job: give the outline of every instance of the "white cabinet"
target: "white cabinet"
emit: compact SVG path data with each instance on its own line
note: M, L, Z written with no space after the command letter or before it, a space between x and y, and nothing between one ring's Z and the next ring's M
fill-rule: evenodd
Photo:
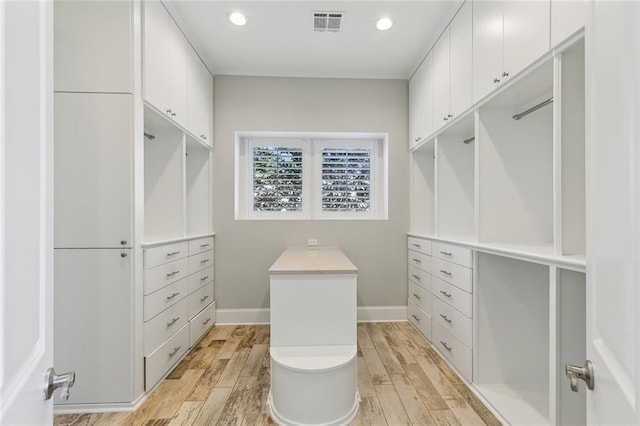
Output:
M519 72L549 50L550 6L548 1L516 1L512 2L474 1L473 17L473 101L479 101L502 83Z
M133 93L133 50L132 38L133 2L92 2L90 7L80 6L80 1L55 1L54 6L54 66L55 90L69 92L102 92Z
M144 99L183 127L187 127L187 79L188 43L171 17L159 1L152 0L144 2L143 60L143 95Z
M587 5L589 4L584 0L551 0L551 47L554 47L584 27L586 19Z
M434 95L433 122L435 130L449 123L472 104L472 92L471 88L472 78L472 1L467 1L458 12L449 27L445 30L433 49L434 75Z
M132 235L133 162L132 158L133 130L132 96L126 94L71 93L56 93L54 98L55 118L55 143L54 147L55 167L55 248L102 248L131 247Z
M410 104L409 111L410 133L410 148L425 140L433 131L433 70L432 55L428 55L416 71L409 82L409 100Z
M75 371L78 378L68 401L57 399L55 404L123 403L134 399L132 383L134 372L132 358L134 339L133 319L134 315L132 253L131 249L87 249L83 250L65 249L55 249L55 262L54 356L57 368L63 371Z
M193 48L189 47L188 54L188 72L187 87L188 109L188 121L187 126L188 130L208 145L212 145L213 137L213 80L207 68L202 62Z

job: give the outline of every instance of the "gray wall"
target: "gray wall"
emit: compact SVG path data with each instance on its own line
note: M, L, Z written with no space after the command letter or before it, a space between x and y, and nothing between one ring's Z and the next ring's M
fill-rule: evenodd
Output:
M364 80L215 76L215 135L213 177L214 208L213 213L213 228L216 233L216 294L217 308L269 308L269 283L267 270L285 248L305 246L308 238L318 239L320 246L340 247L358 268L358 306L391 306L406 305L406 233L409 228L408 82L401 80ZM367 221L234 220L234 131L301 131L388 132L389 139L389 220Z

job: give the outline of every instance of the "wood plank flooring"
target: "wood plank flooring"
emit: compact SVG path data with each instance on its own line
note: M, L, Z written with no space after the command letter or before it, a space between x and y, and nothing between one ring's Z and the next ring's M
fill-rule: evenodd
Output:
M249 325L229 326L224 325L214 327L178 365L136 412L56 415L54 425L142 425L147 426L180 425L273 425L266 404L269 388L269 325ZM358 386L362 401L358 414L351 426L368 425L500 425L496 418L480 402L422 337L407 322L358 324Z

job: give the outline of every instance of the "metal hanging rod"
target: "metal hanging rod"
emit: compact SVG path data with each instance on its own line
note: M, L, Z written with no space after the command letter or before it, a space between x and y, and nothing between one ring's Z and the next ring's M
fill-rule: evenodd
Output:
M464 144L468 144L474 141L475 140L475 136L473 136L471 137L466 139L462 141Z
M512 119L516 120L519 120L525 116L553 102L553 97L550 98L524 111L518 114L513 115Z
M144 136L150 140L154 140L156 137L153 135L149 133L145 132L144 131Z

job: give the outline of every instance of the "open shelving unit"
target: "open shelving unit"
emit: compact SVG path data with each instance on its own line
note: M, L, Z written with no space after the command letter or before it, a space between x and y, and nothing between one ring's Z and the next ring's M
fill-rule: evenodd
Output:
M433 235L435 231L435 214L434 210L435 196L435 141L432 139L420 145L419 149L415 150L411 158L411 196L413 201L411 212L411 226L414 232L425 235Z

